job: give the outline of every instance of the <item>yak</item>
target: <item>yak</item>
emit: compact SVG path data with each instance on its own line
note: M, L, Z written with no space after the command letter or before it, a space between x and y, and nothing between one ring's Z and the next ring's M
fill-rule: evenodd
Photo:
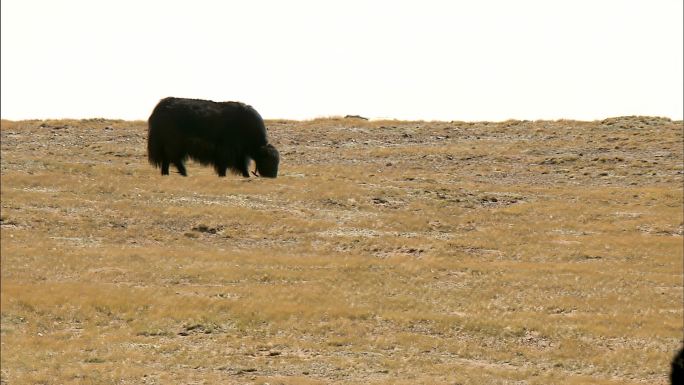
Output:
M671 365L670 380L672 385L681 384L684 380L684 347L681 347L677 354L676 354L672 360Z
M275 178L278 172L279 154L276 148L268 142L265 124L259 113L252 107L240 102L217 102L206 100L169 97L163 99L157 104L148 120L148 160L153 166L161 168L161 175L168 175L170 164L174 165L182 176L188 176L184 163L189 157L205 166L212 165L219 177L224 177L228 169L245 177L250 177L248 169L251 159L255 162L254 175Z

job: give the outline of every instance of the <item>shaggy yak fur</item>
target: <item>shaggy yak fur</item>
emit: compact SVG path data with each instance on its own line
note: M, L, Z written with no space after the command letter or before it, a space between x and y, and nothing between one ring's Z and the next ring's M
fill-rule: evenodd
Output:
M184 161L190 158L204 165L212 165L219 176L224 177L228 169L245 177L249 177L248 167L252 159L256 165L255 175L275 178L278 172L279 154L275 147L268 143L265 124L257 111L250 106L239 102L216 102L203 100L168 97L160 101L153 111L148 121L148 161L156 167L161 167L161 175L169 175L169 164L173 164L181 175L187 176Z

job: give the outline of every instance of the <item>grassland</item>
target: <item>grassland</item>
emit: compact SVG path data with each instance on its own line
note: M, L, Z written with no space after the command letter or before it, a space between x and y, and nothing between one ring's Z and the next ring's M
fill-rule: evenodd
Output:
M146 123L110 119L1 122L1 383L8 384L666 384L671 356L681 343L683 331L683 122L651 117L621 117L601 121L411 122L331 118L303 122L268 121L269 136L281 153L281 174L277 179L216 177L211 169L189 163L189 177L163 177L145 161Z

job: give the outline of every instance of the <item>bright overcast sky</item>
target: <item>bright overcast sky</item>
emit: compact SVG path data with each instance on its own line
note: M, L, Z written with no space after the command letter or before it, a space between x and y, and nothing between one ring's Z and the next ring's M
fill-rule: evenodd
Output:
M146 119L159 99L170 96L243 101L254 106L266 118L305 119L324 116L356 114L374 118L441 120L570 119L590 120L622 115L658 115L682 120L684 85L682 0L417 0L413 1L195 0L1 0L1 115L3 119L54 118L93 118Z

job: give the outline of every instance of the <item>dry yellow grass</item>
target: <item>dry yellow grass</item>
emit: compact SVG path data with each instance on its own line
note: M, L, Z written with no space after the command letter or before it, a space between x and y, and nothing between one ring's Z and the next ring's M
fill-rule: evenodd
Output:
M95 119L79 121L2 121L1 256L2 267L1 382L11 384L216 384L666 384L670 360L682 337L683 298L682 123L653 117L622 117L602 121L410 122L331 118L303 122L267 121L270 137L282 154L281 176L274 180L231 176L220 180L211 169L189 163L189 177L163 177L145 161L146 123Z

